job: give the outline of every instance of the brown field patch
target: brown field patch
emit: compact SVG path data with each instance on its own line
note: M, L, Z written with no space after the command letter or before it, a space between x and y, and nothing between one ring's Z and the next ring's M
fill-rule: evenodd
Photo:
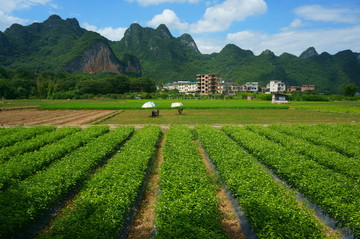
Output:
M99 120L117 112L113 110L58 110L54 111L46 110L12 110L10 111L0 111L0 124L4 126L9 125L9 126L16 125L76 125L80 125L89 124L95 121Z

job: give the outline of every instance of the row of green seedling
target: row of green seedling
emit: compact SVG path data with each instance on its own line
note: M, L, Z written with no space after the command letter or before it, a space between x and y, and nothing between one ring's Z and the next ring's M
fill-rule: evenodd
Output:
M0 164L4 162L10 158L11 157L36 150L48 144L55 142L60 139L66 136L74 133L80 130L80 128L78 127L64 127L50 132L46 132L28 140L18 142L11 146L1 148L0 151Z
M206 174L206 170L192 133L186 126L171 126L167 133L163 154L164 160L160 167L160 178L159 187L160 191L157 200L155 215L155 226L157 230L154 238L226 238L225 234L220 223L220 214L214 187Z
M355 138L360 138L360 124L352 123L339 123L341 124L327 125L327 127L335 128L334 129L338 130L340 134L345 134L353 136Z
M312 211L300 202L298 202L292 191L287 189L284 185L274 180L273 176L252 156L246 152L241 148L223 132L209 126L196 126L196 131L203 147L219 173L221 179L240 204L248 220L259 239L260 238L324 238L326 237L322 230L322 226L317 221Z
M47 145L43 147L39 150L12 157L7 161L1 165L2 169L2 173L0 175L0 190L5 190L9 187L17 183L35 172L43 169L56 160L64 156L69 153L75 149L84 145L100 135L103 134L109 130L107 126L92 126L81 131L66 137L54 143Z
M306 155L308 159L313 160L326 167L347 176L355 182L353 183L358 183L360 179L360 164L359 160L347 157L339 152L333 151L326 147L321 145L316 145L308 141L278 132L272 128L259 126L246 126L250 130L264 136L268 139L280 144L290 151L304 155Z
M354 136L359 134L356 132L355 127L346 129L345 130L344 126L336 125L320 124L316 124L318 125L301 125L302 130L303 129L308 129L315 134L323 136L334 140L334 139L342 144L345 142L347 143L341 146L344 150L350 146L346 146L346 145L351 145L352 149L350 149L351 156L353 151L355 155L359 155L356 149L360 149L360 142L358 138Z
M347 140L351 141L349 142L351 143L360 144L359 137L360 139L360 128L359 124L342 123L340 124L318 124L316 128L328 131L331 131L331 134L338 139Z
M93 169L120 147L121 143L128 138L133 129L129 127L119 127L106 134L101 136L56 162L45 170L41 171L36 174L29 177L15 186L0 194L0 238L11 238L17 235L18 232L22 232L26 226L31 224L49 210L61 197L65 197L76 185L87 177L91 169Z
M20 141L35 137L36 135L44 133L50 131L55 130L55 126L37 126L35 127L27 128L23 128L20 130L13 133L8 134L0 136L0 148L1 148L12 145Z
M117 238L122 230L129 220L128 218L136 201L140 200L138 197L151 161L154 157L156 149L156 144L159 138L160 132L160 128L156 126L147 126L140 130L135 132L134 136L128 141L124 145L120 152L110 159L106 165L95 173L86 183L83 188L71 204L64 208L59 215L48 228L41 233L38 238Z
M25 128L22 126L14 126L16 127L11 127L7 128L3 127L0 127L0 137L2 137L4 135L9 135L22 130Z
M310 130L308 125L272 125L271 127L278 131L283 132L289 135L292 135L296 137L301 138L318 145L322 145L327 147L332 150L334 150L348 157L354 157L360 160L360 144L351 144L346 140L342 139L341 141L336 135L332 136L330 131L325 132L321 133L314 132ZM349 139L354 138L350 136Z
M309 159L305 156L301 155L265 138L265 137L240 127L230 126L224 126L223 130L233 138L241 145L270 168L281 178L285 180L292 186L296 188L314 202L319 205L338 222L340 226L352 229L356 235L360 236L360 192L359 185L354 183L354 181L343 175L326 168L314 161Z

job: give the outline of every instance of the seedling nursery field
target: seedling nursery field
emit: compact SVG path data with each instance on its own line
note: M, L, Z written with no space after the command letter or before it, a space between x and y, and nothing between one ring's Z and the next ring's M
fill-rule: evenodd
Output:
M344 238L360 238L360 143L359 106L358 102L324 103L302 103L279 106L258 102L217 102L210 108L203 105L190 107L184 100L184 113L180 115L175 108L169 107L170 101L156 102L160 112L159 117L150 117L150 109L141 109L142 102L131 108L106 109L106 115L97 115L104 110L91 106L95 104L116 104L109 102L75 102L71 104L88 104L88 108L72 110L61 107L57 110L52 107L70 102L38 101L2 102L0 116L3 125L0 129L0 238ZM37 123L30 124L26 119L35 112L50 116L54 112L60 112L66 119L66 112L79 114L89 112L95 116L94 120L81 123L52 123L37 115ZM20 114L25 112L23 121L10 124L11 120L5 122L5 114Z

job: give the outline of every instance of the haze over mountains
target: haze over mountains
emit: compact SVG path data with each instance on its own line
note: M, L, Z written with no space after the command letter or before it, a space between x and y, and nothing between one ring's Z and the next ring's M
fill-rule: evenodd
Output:
M305 50L299 57L286 53L277 56L268 49L256 57L250 50L244 50L233 44L226 45L219 53L207 54L202 54L198 49L195 42L189 34L184 34L176 39L165 25L160 25L155 29L142 27L138 24L132 24L126 31L123 38L119 41L111 41L94 32L88 31L80 27L76 19L62 19L56 15L52 15L46 21L25 26L15 24L0 34L0 65L12 69L21 69L38 71L88 72L86 73L107 72L150 77L159 82L170 82L182 80L194 81L197 74L212 73L219 74L227 81L244 83L250 81L257 81L263 86L271 80L282 80L288 85L295 85L314 84L320 92L329 93L341 93L342 84L353 83L360 87L360 54L345 50L332 55L325 52L320 54L312 46Z

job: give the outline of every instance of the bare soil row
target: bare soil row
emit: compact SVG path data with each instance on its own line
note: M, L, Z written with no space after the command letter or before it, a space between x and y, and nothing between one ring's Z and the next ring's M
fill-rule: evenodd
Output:
M0 125L4 126L21 125L58 125L71 126L88 124L106 117L110 115L115 113L117 111L111 110L58 110L54 111L46 110L13 110L9 111L0 111Z
M156 228L154 226L155 214L156 200L159 187L159 172L163 159L162 151L165 144L166 130L165 131L157 151L155 161L148 179L146 189L145 191L139 207L135 216L127 237L129 239L142 239L151 238L155 232ZM224 189L218 183L215 174L205 156L204 151L200 145L198 145L198 149L201 154L208 177L212 179L212 183L216 185L216 193L219 204L219 209L221 213L221 223L229 239L244 239L245 237L242 231L240 223L236 216L230 200L226 194Z

